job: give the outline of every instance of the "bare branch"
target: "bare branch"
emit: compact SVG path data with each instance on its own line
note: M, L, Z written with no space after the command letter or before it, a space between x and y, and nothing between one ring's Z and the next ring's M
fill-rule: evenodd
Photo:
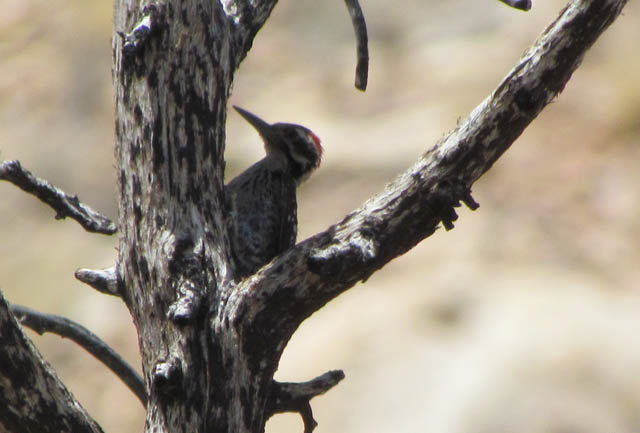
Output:
M532 5L531 0L499 0L506 4L514 8L521 10L526 11L530 10Z
M257 32L268 18L277 0L250 1L244 0L221 0L220 3L227 18L234 24L238 43L243 48L244 54L248 51ZM355 77L355 87L363 92L367 88L369 61L368 40L366 23L359 0L344 0L350 16L357 41L357 63Z
M222 0L214 5L198 0L173 11L174 18L159 42L151 41L134 68L122 61L124 40L113 38L117 125L116 129L121 235L118 262L127 292L125 299L138 329L141 352L149 390L146 428L150 431L204 431L215 426L224 431L245 432L263 431L265 414L272 392L281 396L270 412L288 407L282 401L299 401L294 409L302 413L308 432L315 424L307 400L282 397L282 390L295 392L297 388L271 386L282 349L299 324L317 309L433 233L439 224L452 229L460 202L477 208L469 188L490 167L548 102L559 93L590 44L624 6L623 0L573 0L570 13L554 24L504 83L474 113L383 192L328 230L296 246L244 281L234 281L224 204L224 123L233 72L252 44L254 36L268 16L276 0ZM117 0L113 22L120 28L128 28L138 17L139 1Z
M101 270L83 269L78 269L74 274L77 279L92 287L98 291L109 295L118 296L122 295L119 288L117 273L115 266Z
M13 304L10 308L22 325L30 328L39 334L49 332L74 341L104 364L111 370L125 383L145 406L147 397L143 379L122 357L97 336L81 325L67 318L57 315L42 313L26 307Z
M288 339L302 321L329 301L360 281L365 279L392 259L406 252L434 232L442 221L449 229L457 216L454 210L461 200L473 208L478 206L470 195L470 187L511 145L543 108L560 93L590 46L614 20L626 4L626 0L573 0L562 12L558 19L550 25L493 93L450 133L444 137L412 167L387 186L385 191L367 201L362 207L346 216L343 221L292 248L239 285L235 294L245 300L239 304L239 315L247 314L249 318L245 334L247 347L252 340L269 339L276 345L262 349L280 352Z
M64 385L28 339L10 312L6 301L0 291L0 373L0 430L13 432L36 433L57 433L62 432L89 433L101 433L102 429L87 413Z
M116 225L110 219L79 201L77 196L68 194L44 180L36 177L27 170L23 169L19 161L5 161L0 164L0 179L8 181L19 187L26 192L34 195L50 206L57 212L55 218L58 219L69 217L76 220L86 231L111 235L117 231Z
M272 391L269 399L267 403L266 414L266 419L277 413L292 412L297 412L301 415L304 425L304 433L311 433L318 424L313 417L310 401L313 397L323 394L330 389L339 383L345 376L343 370L332 370L310 381L302 383L283 383L274 381L272 385Z
M345 3L348 9L355 32L357 44L357 61L355 83L355 87L361 91L365 91L367 86L368 78L369 59L367 30L365 18L358 0L345 0Z

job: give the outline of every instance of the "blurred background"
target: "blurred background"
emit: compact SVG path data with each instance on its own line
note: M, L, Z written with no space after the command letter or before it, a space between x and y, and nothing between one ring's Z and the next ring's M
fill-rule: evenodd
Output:
M285 352L276 378L287 381L308 380L330 369L343 368L347 379L327 394L312 401L319 432L430 432L434 433L537 432L623 433L640 431L640 136L640 4L631 1L624 14L595 45L560 97L544 111L515 144L473 188L481 207L475 213L462 208L454 231L441 231L334 301L304 323ZM335 223L394 178L463 118L497 86L531 42L558 14L565 0L534 0L533 9L525 14L493 0L361 0L369 29L371 61L368 92L354 90L355 39L343 1L296 0L280 2L237 74L231 101L271 121L291 121L311 127L322 139L326 150L322 166L299 192L300 240ZM4 0L0 25L0 159L19 159L27 168L113 218L117 218L113 151L114 129L111 65L112 2ZM136 333L124 304L77 282L72 275L77 267L106 268L115 262L117 239L86 233L72 220L56 221L52 210L4 181L0 186L0 287L10 301L75 319L95 332L139 367ZM75 345L57 337L31 334L40 351L106 432L141 432L145 414L135 398L114 375ZM228 113L227 180L263 155L258 136L235 112ZM302 422L296 414L272 417L266 432L302 432Z

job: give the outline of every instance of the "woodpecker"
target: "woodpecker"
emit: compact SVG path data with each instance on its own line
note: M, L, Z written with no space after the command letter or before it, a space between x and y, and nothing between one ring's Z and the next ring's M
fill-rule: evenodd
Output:
M288 123L269 124L255 115L235 105L235 110L257 130L263 140L266 156L243 172L226 185L225 194L227 222L237 277L244 277L252 274L280 253L295 245L297 234L297 213L296 188L303 183L320 164L323 151L319 138L311 131L304 126Z

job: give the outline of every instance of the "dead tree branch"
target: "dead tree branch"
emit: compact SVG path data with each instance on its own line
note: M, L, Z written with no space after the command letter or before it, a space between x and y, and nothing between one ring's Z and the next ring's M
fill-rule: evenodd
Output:
M271 394L267 403L266 414L266 419L277 413L292 412L297 412L301 415L304 425L304 433L311 433L318 424L313 417L310 401L313 397L323 394L336 385L345 377L343 371L339 370L334 370L326 373L312 380L302 383L289 383L273 382Z
M108 268L99 270L87 269L78 269L74 274L77 279L92 287L102 293L114 296L121 296L122 292L119 286L119 283L115 266Z
M86 205L80 202L77 196L68 194L44 180L36 177L30 172L22 167L19 161L5 161L0 164L0 179L8 181L19 187L26 192L36 196L36 197L50 206L56 211L55 219L61 219L69 217L77 221L86 231L111 235L115 233L117 229L115 225L110 219Z
M105 292L120 294L130 311L138 331L144 371L148 380L146 431L161 432L210 431L244 433L262 432L267 417L282 411L301 412L307 433L315 427L309 401L342 380L342 372L331 372L304 384L277 383L272 380L285 346L300 323L331 300L432 234L441 223L450 230L457 216L454 208L463 203L474 210L478 206L471 196L471 186L504 153L547 104L560 93L590 46L620 13L627 0L572 0L494 92L453 130L383 191L333 226L289 250L244 281L234 281L224 202L224 158L226 110L234 73L277 1L236 0L172 2L162 1L115 0L114 21L118 36L113 39L120 238L117 266L107 271L79 272L78 278ZM20 330L4 299L0 299L0 427L10 430L96 432L100 430L48 368ZM9 180L54 207L59 217L72 216L88 230L112 235L117 228L111 221L23 169L11 160L0 165L0 178ZM527 2L507 0L510 5L526 7Z
M42 313L27 307L13 304L11 310L21 324L33 330L41 335L47 332L52 333L71 340L83 348L106 366L125 383L144 405L146 404L146 392L144 382L141 376L115 351L96 335L83 326L65 317L57 315Z
M560 92L589 47L622 10L625 0L573 0L559 18L551 25L498 88L468 118L380 194L325 231L287 251L248 279L234 282L223 185L226 107L234 73L276 1L225 0L215 3L193 0L187 5L167 2L156 22L167 21L171 24L147 35L134 56L127 59L123 38L113 38L116 114L116 147L121 235L117 271L125 300L138 330L144 371L149 373L146 431L227 431L250 433L263 431L272 392L274 374L284 347L301 322L322 306L434 232L440 223L451 229L461 202L474 209L477 205L469 193L474 182L503 154L540 111ZM131 30L142 22L139 1L116 0L115 28ZM293 409L302 412L309 430L314 425L307 403Z
M238 315L244 319L244 343L258 352L256 357L266 356L273 351L279 353L300 323L315 311L359 281L366 280L371 274L433 233L441 222L449 229L456 217L454 207L462 201L476 207L470 195L471 186L511 145L547 104L558 95L581 62L587 50L620 13L626 0L573 0L543 33L491 95L451 132L423 155L414 166L401 175L382 192L348 215L339 223L299 244L241 283L235 292ZM259 345L255 342L270 342Z
M24 334L10 310L5 298L0 291L0 366L0 430L9 432L44 433L74 432L81 433L102 433L102 429L86 412L61 381Z
M532 4L531 0L499 0L506 4L512 7L520 10L527 11L531 9Z
M349 12L356 37L357 47L357 60L355 80L355 87L362 91L366 90L368 80L369 58L368 43L368 39L366 23L363 12L358 0L345 0L346 5Z

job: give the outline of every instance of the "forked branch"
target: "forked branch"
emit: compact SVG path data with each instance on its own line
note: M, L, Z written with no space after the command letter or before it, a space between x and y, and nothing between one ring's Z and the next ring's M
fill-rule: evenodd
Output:
M147 397L144 382L141 376L115 351L96 335L83 326L65 317L51 314L42 313L27 307L13 304L10 309L23 326L30 328L41 335L48 332L67 338L76 343L108 367L125 383L145 406Z
M408 170L391 183L383 192L367 201L362 207L346 216L344 220L289 250L239 286L237 295L244 298L250 316L246 336L278 336L271 350L279 350L303 320L330 300L370 275L394 258L406 252L434 232L441 222L449 229L457 216L454 209L461 201L472 208L478 207L469 194L471 186L511 145L544 108L561 92L589 48L620 13L626 0L573 0L537 40L493 93L451 132L432 147Z
M314 420L310 403L311 399L326 392L341 381L345 376L342 370L332 370L312 380L303 383L273 382L271 394L266 410L266 419L277 413L292 412L297 412L301 415L304 425L304 433L311 433L318 423Z

